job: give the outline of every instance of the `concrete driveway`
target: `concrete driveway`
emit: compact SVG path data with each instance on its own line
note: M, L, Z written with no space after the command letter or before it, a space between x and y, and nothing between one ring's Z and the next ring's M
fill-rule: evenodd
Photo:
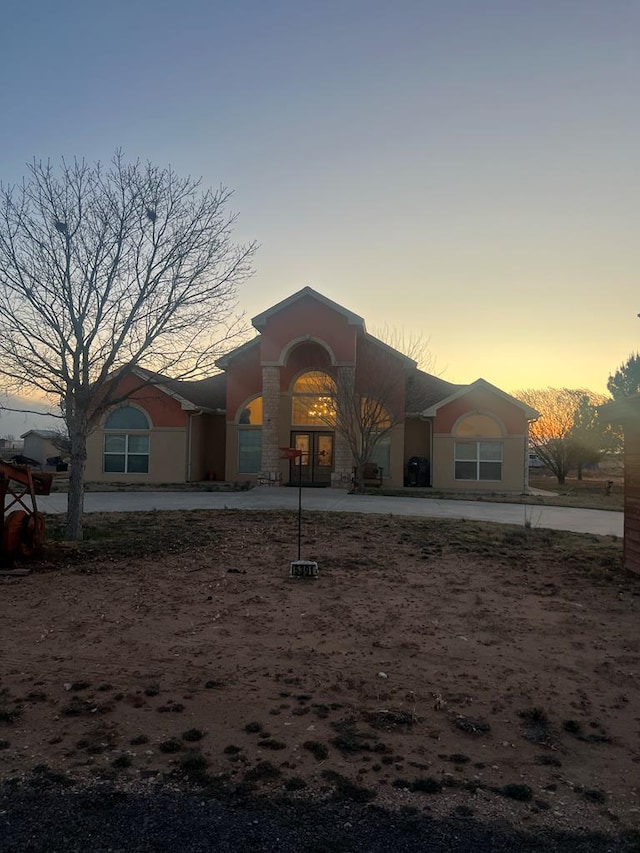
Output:
M523 526L527 521L535 528L546 528L619 537L623 536L623 513L621 512L476 501L438 500L429 498L391 497L372 495L353 495L342 489L302 489L302 509L309 511L350 512L401 516L468 519ZM92 492L85 494L85 512L119 512L209 509L249 510L298 509L298 490L294 488L261 486L245 492ZM65 513L67 508L67 494L54 494L38 498L38 508L44 513Z

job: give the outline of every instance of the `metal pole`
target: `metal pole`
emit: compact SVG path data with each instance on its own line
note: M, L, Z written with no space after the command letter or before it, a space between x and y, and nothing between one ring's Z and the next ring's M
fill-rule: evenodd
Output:
M298 562L301 558L301 518L302 496L302 453L298 459L299 467L299 482L298 519Z

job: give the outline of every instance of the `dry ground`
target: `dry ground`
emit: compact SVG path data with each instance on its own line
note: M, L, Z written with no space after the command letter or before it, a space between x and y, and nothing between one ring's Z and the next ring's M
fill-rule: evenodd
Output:
M319 561L318 580L289 580L289 561L296 558L296 515L223 511L91 516L83 547L52 544L28 576L1 578L3 667L0 683L0 779L25 779L34 786L109 779L126 788L157 782L198 788L207 794L252 792L280 797L344 798L440 815L452 814L489 820L502 817L522 825L600 830L611 833L640 827L640 578L622 573L619 540L465 522L313 513L304 516L302 557Z

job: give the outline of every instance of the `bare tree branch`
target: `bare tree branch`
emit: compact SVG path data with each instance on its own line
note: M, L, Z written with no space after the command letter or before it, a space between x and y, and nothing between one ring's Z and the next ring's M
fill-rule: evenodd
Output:
M180 177L170 168L159 168L149 163L127 163L118 150L108 167L76 160L62 163L58 171L48 162L31 162L27 179L19 186L0 185L0 374L8 390L35 389L60 399L70 436L72 464L68 536L80 537L83 481L87 436L114 398L104 391L113 375L140 367L155 374L164 373L176 379L195 379L213 373L215 361L245 329L236 312L236 289L250 274L256 244L236 245L231 238L236 216L225 212L232 193L224 187L205 191L197 179Z

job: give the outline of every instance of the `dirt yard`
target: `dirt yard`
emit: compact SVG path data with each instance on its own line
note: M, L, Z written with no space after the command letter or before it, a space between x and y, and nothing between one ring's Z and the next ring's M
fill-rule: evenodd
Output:
M342 798L439 816L454 814L483 820L506 819L520 825L615 832L640 827L640 578L622 573L620 541L531 529L389 517L307 514L303 521L302 557L319 561L320 577L314 580L288 579L289 562L296 557L296 515L225 511L92 516L82 548L53 543L29 575L2 577L2 677L0 681L0 778L45 785L86 784L104 778L125 789L158 783L196 787L206 795L231 792L294 798Z

